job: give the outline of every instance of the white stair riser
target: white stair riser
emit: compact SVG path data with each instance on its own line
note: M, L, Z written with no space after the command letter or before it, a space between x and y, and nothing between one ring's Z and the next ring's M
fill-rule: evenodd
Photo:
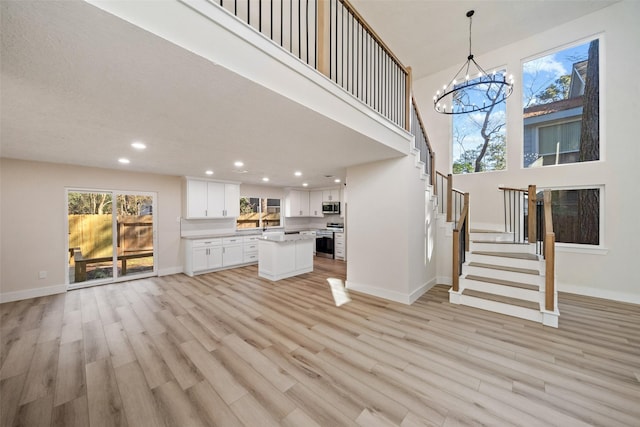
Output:
M466 259L471 262L476 262L480 263L521 268L540 270L540 261L536 260L530 260L506 257L488 255L476 254L471 253Z
M461 278L459 283L461 291L465 289L470 289L490 293L496 295L500 295L538 303L541 303L540 293L539 291L524 289L520 288L473 280L471 279Z
M530 284L539 286L541 283L541 276L532 274L521 273L473 266L471 266L464 264L462 271L463 275L474 275L499 279L512 281L520 283Z
M523 244L488 243L481 243L472 241L470 244L470 251L480 251L501 252L505 252L526 253L535 254L535 245Z
M495 232L470 232L470 239L473 240L509 241L513 240L513 233Z
M493 301L483 299L465 295L460 295L460 304L503 314L537 322L542 324L543 317L540 311Z

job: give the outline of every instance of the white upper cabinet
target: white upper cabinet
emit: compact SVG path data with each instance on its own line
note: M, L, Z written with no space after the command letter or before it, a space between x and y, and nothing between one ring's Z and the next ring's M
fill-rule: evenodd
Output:
M237 184L225 184L225 194L224 198L225 202L225 216L237 218L240 214L240 186Z
M186 219L205 218L226 218L239 216L239 185L232 183L226 183L194 179L186 179L185 193L185 210L184 215Z
M323 191L318 190L316 191L310 191L309 196L310 194L309 201L309 216L314 217L323 217L322 207L323 197Z
M294 190L290 190L286 197L285 204L285 217L309 217L309 191Z
M336 202L340 201L340 188L336 188L334 189L324 190L322 191L323 195L323 201L326 202Z

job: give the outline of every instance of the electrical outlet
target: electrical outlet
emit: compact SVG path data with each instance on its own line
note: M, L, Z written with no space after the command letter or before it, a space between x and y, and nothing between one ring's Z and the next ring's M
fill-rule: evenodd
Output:
M39 274L39 279L43 279L47 278L47 271L40 271Z

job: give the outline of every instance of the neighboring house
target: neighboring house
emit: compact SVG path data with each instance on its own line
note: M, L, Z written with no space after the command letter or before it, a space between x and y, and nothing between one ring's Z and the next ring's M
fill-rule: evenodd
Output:
M532 106L524 109L523 115L524 123L524 167L533 167L557 164L574 163L578 161L580 144L580 134L586 76L588 62L586 60L573 64L568 95L566 99Z

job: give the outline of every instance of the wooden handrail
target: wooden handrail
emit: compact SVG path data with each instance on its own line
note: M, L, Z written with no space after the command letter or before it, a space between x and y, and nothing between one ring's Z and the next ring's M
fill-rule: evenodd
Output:
M368 32L371 36L383 49L388 56L407 74L407 69L397 57L393 53L389 47L383 42L381 37L377 35L377 34L361 15L357 12L353 5L347 0L339 0L345 7L363 27L364 30Z
M426 129L422 120L416 101L414 97L412 95L411 100L414 110L415 110L417 119L418 119L418 123L425 138L425 141L427 145L429 151L433 156L433 150L430 143L429 139L427 135Z
M528 192L528 189L514 188L506 187L502 186L497 188L499 189L497 190L508 191L515 191L524 192Z
M553 230L553 225L551 203L552 199L550 190L544 190L544 241L545 273L545 309L548 311L555 311L555 234Z

